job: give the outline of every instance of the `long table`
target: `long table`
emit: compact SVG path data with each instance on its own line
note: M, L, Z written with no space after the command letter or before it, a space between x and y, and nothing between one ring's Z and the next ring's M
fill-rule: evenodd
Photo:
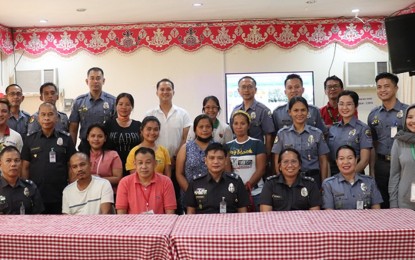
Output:
M47 215L25 216L15 215L17 216L0 216L0 259L86 259L90 260L139 259L171 259L171 252L169 236L178 217L174 215L125 215L87 216Z
M188 215L179 217L171 233L172 252L174 259L343 259L415 259L415 212L407 209L392 209L388 210L354 210L320 211L275 212L240 214Z

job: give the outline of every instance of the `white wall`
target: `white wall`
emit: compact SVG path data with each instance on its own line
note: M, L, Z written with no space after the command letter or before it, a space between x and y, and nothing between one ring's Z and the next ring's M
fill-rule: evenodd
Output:
M23 70L49 68L58 68L59 78L59 87L65 89L65 98L74 98L78 95L88 91L85 81L87 69L96 65L104 69L106 81L104 90L111 93L115 96L121 92L128 92L134 95L136 105L132 117L141 121L145 112L158 104L155 85L158 80L165 77L169 78L175 83L176 89L174 103L187 109L193 118L201 112L203 98L208 95L217 95L225 109L225 87L224 73L230 73L287 71L310 70L314 71L315 89L315 101L317 106L322 106L328 101L324 93L323 82L328 75L336 75L344 79L344 61L371 61L388 60L387 48L365 43L355 48L350 49L337 45L332 68L329 74L329 68L333 58L335 45L332 44L322 49L313 49L304 44L291 49L282 49L271 44L259 50L252 50L241 46L237 46L225 52L219 51L209 47L204 47L194 52L187 52L175 47L161 53L156 53L144 48L129 54L120 53L116 50L112 50L100 55L93 55L81 50L70 57L62 57L52 52L47 53L39 57L23 55L17 66L17 70ZM3 84L2 89L13 81L14 60L12 55L3 59L2 66ZM32 114L40 102L38 97L26 98L22 108ZM360 94L372 96L377 100L374 89L367 90L357 90ZM359 117L365 122L368 111L359 111ZM226 113L222 113L223 120Z

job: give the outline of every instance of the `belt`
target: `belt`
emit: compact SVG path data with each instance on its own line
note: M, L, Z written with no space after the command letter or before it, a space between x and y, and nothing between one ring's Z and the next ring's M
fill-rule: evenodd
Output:
M378 159L385 161L390 161L391 159L391 155L389 155L377 154Z

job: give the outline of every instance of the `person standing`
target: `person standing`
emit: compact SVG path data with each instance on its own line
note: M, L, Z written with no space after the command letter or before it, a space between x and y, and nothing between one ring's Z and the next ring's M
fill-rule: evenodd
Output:
M6 93L6 97L10 104L10 116L7 123L9 127L17 132L24 138L27 134L28 120L29 122L30 114L20 109L21 103L23 102L24 98L23 92L21 87L17 84L12 84L7 87L5 91Z
M174 84L171 80L164 78L157 82L156 87L156 94L159 99L159 106L147 112L145 116L155 116L161 124L160 129L160 134L157 143L165 147L168 151L171 158L172 180L174 185L178 207L177 213L181 215L180 196L180 188L176 178L176 157L180 149L185 143L192 122L187 111L184 109L173 104L172 100L175 93Z
M58 131L55 128L57 117L57 111L55 106L50 103L42 103L39 107L38 121L41 127L41 131L33 133L25 138L22 153L23 164L22 165L22 177L25 179L30 179L34 181L39 188L45 207L45 214L62 214L62 195L63 189L68 185L68 163L71 156L76 152L74 144L68 132Z
M384 201L381 205L382 208L389 208L389 195L388 191L391 163L391 151L395 136L397 132L403 129L403 125L404 123L402 119L405 111L409 105L400 102L396 96L398 89L398 85L399 77L390 73L384 72L377 75L375 79L377 87L377 96L382 101L382 105L374 108L369 114L367 123L371 130L374 148L371 152L370 163L370 175L374 177L378 187L382 195Z
M122 161L123 169L123 176L127 176L129 173L126 168L127 158L131 150L141 142L140 133L141 122L136 120L131 119L131 113L134 107L134 99L132 95L128 93L122 93L117 96L116 101L116 107L117 117L110 120L106 123L105 127L108 134L108 147L109 149L117 151Z
M328 97L328 101L327 105L320 108L320 113L323 120L326 126L329 127L341 121L342 118L338 110L337 100L338 96L343 89L343 83L341 79L334 75L327 78L324 83L324 87L325 93ZM357 111L356 109L355 114L357 118Z
M48 82L41 85L40 90L40 101L47 102L53 104L56 108L56 103L59 98L59 94L57 86L53 82ZM68 132L69 130L69 121L67 116L65 113L58 111L58 120L56 126L56 130ZM40 131L41 128L38 122L38 112L37 112L31 116L28 125L28 136L35 132Z
M37 186L30 180L24 180L20 178L21 156L16 147L12 146L7 146L0 153L0 169L2 173L0 177L0 214L41 214L44 210L44 206Z
M393 208L407 208L415 210L415 166L415 104L411 104L406 110L403 119L404 125L403 129L396 134L391 151L390 176L389 185L390 207Z
M287 104L277 107L273 112L272 116L275 127L276 133L285 126L291 126L293 122L288 112L289 108L288 106L288 102L294 97L300 96L301 98L304 92L303 81L301 77L297 74L289 74L286 78L284 83L285 87L285 93L287 97L288 101ZM315 106L309 104L309 111L307 115L307 124L318 128L325 134L327 133L327 129L321 117L319 109Z
M69 119L69 130L73 143L76 144L79 129L79 135L81 142L78 148L80 148L87 143L86 136L86 131L91 124L98 123L104 124L114 116L115 112L115 97L103 91L102 88L105 82L103 69L96 67L88 69L86 83L89 87L90 92L79 96L75 99Z
M10 104L8 100L4 98L0 98L0 152L4 147L11 146L15 146L19 151L19 153L22 149L23 145L22 136L17 132L9 127L7 123L8 117L9 119Z
M274 125L272 119L272 114L269 108L255 99L255 95L257 91L256 83L255 79L249 76L245 76L238 80L238 93L243 98L243 103L235 107L232 112L231 115L237 111L241 110L246 112L250 116L251 120L249 131L249 136L262 141L265 145L265 148L267 156L271 156L272 140L272 135L275 131ZM232 126L232 117L229 124Z

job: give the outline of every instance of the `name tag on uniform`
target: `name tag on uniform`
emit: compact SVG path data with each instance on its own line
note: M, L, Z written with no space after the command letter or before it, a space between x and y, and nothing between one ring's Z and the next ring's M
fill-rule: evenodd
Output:
M361 210L365 209L364 208L364 202L362 200L358 200L356 203L356 209Z
M153 210L150 210L143 213L144 214L155 214Z
M392 126L391 129L391 138L394 138L397 133L398 128L396 127L398 126Z
M49 153L49 162L52 163L56 163L56 153L53 149L52 147L52 149Z
M415 202L415 183L412 183L411 188L410 200L411 202Z

